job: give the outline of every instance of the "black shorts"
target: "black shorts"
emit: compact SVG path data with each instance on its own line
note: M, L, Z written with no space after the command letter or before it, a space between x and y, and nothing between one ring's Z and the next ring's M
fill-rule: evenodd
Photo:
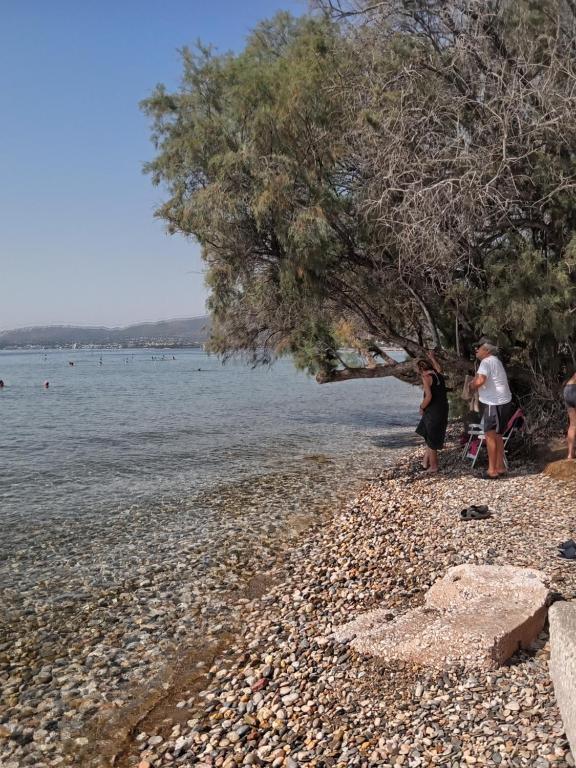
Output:
M564 387L563 395L565 403L568 408L576 408L576 384L569 384Z
M480 403L482 418L482 423L484 432L495 431L499 434L503 434L506 430L509 422L515 411L515 407L512 401L502 405L491 405Z

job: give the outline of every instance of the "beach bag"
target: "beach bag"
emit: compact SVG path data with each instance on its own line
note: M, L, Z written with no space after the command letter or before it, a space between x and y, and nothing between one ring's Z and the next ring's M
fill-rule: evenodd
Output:
M470 383L474 380L474 376L466 375L464 381L461 397L468 402L470 411L480 413L479 398L478 390L470 391Z
M472 398L472 394L469 388L470 383L473 381L474 377L469 375L465 375L464 381L461 394L461 398L466 401L468 401Z

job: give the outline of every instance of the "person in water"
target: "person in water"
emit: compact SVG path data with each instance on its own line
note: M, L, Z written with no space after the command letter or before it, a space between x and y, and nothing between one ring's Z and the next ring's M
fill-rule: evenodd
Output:
M0 389L4 388L5 384L4 386L4 381L0 379Z
M569 424L567 432L567 449L568 447L567 459L571 460L576 458L575 452L576 444L576 373L566 382L563 391L564 401L566 406L569 419Z
M449 408L445 382L441 366L433 352L428 352L430 360L421 359L416 362L417 369L421 376L424 396L420 408L421 419L416 429L416 433L423 437L426 444L426 448L423 460L423 467L429 473L438 473L438 451L444 447Z
M48 389L50 385L49 386L49 381L45 381L43 385L44 387L44 388Z

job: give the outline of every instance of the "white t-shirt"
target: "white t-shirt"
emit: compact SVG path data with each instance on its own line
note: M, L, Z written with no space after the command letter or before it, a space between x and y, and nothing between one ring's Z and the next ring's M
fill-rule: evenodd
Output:
M490 355L481 361L477 373L486 376L486 382L478 389L480 402L489 405L503 405L511 401L512 397L508 382L507 376L502 362L495 355Z

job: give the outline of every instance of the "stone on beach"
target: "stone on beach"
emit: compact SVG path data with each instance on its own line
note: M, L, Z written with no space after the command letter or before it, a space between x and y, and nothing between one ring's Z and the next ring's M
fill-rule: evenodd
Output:
M564 724L567 737L574 752L576 749L576 602L558 602L550 608L550 644L551 648L550 663L550 672L556 696Z
M520 648L528 648L542 630L545 623L549 593L545 574L535 570L510 566L478 565L465 564L453 567L431 587L425 598L424 606L416 608L391 621L388 620L388 610L372 611L337 629L334 637L340 641L351 640L352 647L359 652L389 660L400 660L438 668L456 664L472 667L498 667Z

